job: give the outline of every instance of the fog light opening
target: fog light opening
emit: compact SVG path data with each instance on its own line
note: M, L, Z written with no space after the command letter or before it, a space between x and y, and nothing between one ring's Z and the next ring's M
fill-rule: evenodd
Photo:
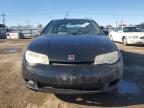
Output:
M37 90L38 90L38 86L37 83L31 80L29 80L25 79L26 82L29 87L31 88L31 87Z
M31 85L35 85L34 81L30 80L28 80L27 83Z

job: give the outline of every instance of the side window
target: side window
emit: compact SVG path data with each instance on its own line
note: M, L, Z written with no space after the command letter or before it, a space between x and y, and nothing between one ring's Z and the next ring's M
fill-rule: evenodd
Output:
M122 27L119 27L118 30L118 32L122 32Z

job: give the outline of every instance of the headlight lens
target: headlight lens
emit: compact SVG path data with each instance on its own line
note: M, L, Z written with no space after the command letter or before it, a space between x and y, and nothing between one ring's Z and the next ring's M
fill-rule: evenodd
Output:
M96 56L94 64L112 64L116 62L117 62L117 61L119 57L119 52L118 51L114 51L114 52L104 54Z
M25 54L25 58L28 63L33 64L39 64L37 63L42 64L49 64L48 56L43 54L38 53L31 51L27 50Z

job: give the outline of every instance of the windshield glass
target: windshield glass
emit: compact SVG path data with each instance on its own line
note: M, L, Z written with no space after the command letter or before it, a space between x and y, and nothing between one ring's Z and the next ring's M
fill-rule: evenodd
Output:
M85 35L89 34L93 35L104 34L99 27L94 21L90 20L68 20L64 19L66 20L57 20L50 23L48 25L45 29L43 33L41 34L49 34L64 35L69 35L67 34L74 35Z
M123 28L123 31L126 32L143 32L143 30L141 28L137 27L127 27Z

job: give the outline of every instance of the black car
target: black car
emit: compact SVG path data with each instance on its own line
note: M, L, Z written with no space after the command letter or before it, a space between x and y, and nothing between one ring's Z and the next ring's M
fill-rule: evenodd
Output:
M0 28L0 39L6 39L6 29L4 28Z
M23 58L22 65L22 73L25 84L27 87L37 91L42 91L60 94L92 93L99 92L108 92L113 91L118 83L121 79L123 74L123 60L120 52L114 43L106 36L105 36L103 32L95 21L87 19L62 19L58 20L52 20L45 28L40 36L35 39L30 43L25 51Z

